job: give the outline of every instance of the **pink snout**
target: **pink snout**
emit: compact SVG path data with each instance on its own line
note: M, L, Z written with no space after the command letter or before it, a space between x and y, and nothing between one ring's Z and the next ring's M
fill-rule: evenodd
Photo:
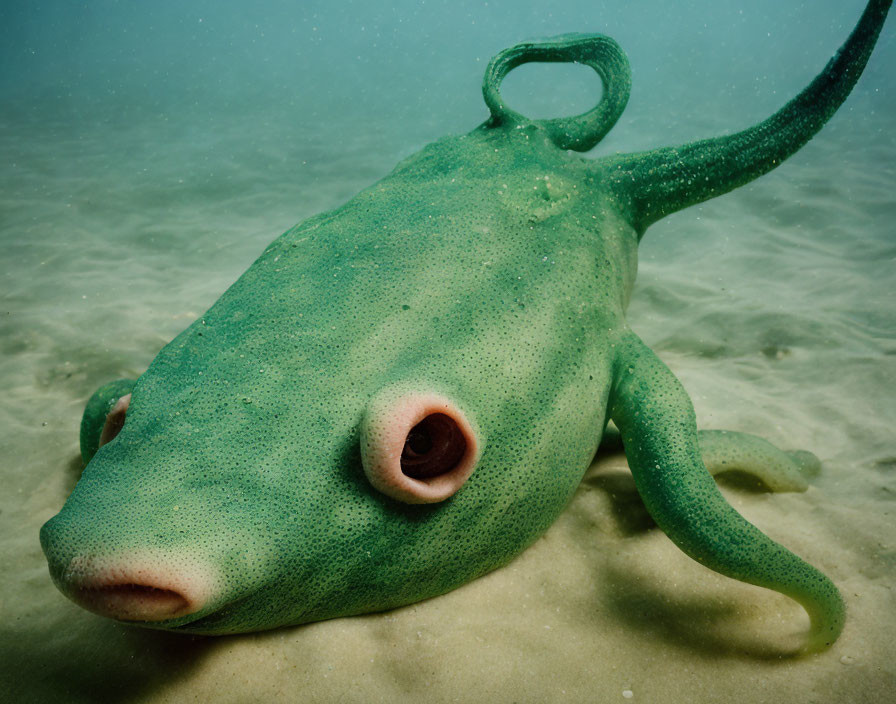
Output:
M75 557L63 575L60 586L67 596L85 609L100 615L123 621L155 622L176 619L202 610L207 604L212 591L212 581L203 569L185 564L172 565L166 560L152 559L148 556L119 559L116 563L85 557Z

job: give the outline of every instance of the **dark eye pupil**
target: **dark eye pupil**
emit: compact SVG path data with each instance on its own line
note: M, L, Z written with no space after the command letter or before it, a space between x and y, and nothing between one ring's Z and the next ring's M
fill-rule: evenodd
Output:
M415 426L408 435L405 448L403 454L412 455L422 455L428 453L432 448L432 438L424 431L418 430L419 426Z
M404 474L417 479L437 476L448 472L456 467L466 451L467 443L457 423L448 415L438 413L429 415L411 429L407 436L401 458L401 466Z

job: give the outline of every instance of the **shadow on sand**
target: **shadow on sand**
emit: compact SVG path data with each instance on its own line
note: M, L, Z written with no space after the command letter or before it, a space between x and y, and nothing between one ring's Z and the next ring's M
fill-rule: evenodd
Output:
M169 687L172 682L187 677L201 659L215 647L215 639L134 628L84 614L82 619L73 619L67 610L64 615L65 625L78 626L76 630L61 633L63 624L47 633L36 631L15 632L6 628L0 638L0 662L4 663L0 686L6 693L4 700L19 702L131 702L144 699L149 692Z

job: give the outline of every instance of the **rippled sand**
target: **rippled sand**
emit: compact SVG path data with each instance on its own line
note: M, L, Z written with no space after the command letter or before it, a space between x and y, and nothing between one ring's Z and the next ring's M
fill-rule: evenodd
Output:
M785 167L731 196L675 215L647 232L629 322L681 378L694 400L700 426L754 432L784 447L813 450L824 466L807 494L768 495L741 481L724 484L725 496L751 521L834 578L848 602L847 628L832 650L803 660L790 657L808 622L800 608L782 596L717 576L686 557L648 520L621 455L599 456L569 508L546 535L512 564L448 595L392 612L238 637L194 638L124 627L86 613L65 600L51 585L37 539L39 526L59 509L78 476L77 432L83 403L105 380L140 374L161 346L206 309L276 235L304 217L339 204L390 169L399 158L438 132L388 132L371 122L329 147L293 118L287 140L286 117L251 115L217 124L153 112L127 121L97 118L72 121L24 113L2 123L0 189L2 268L0 441L3 447L0 561L4 566L0 621L0 688L6 701L429 702L881 702L896 694L894 493L896 489L894 293L896 154L892 117L842 115Z

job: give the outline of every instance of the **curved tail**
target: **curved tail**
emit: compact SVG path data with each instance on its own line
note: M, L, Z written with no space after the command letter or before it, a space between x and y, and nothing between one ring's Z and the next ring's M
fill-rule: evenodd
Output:
M831 117L849 94L865 67L893 0L870 0L854 31L820 74L797 96L765 121L733 135L694 142L682 146L616 156L598 162L620 200L627 207L632 223L640 237L649 225L663 217L684 208L723 194L772 170L807 143Z

